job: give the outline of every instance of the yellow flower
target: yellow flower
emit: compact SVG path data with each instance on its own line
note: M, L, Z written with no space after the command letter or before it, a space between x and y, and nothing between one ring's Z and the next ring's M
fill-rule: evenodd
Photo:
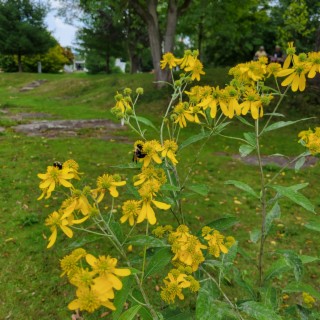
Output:
M99 275L95 282L95 286L96 290L100 292L104 292L106 288L111 287L117 290L121 290L122 286L122 282L120 280L117 276L121 276L122 277L131 275L131 270L124 268L116 268L117 263L117 259L109 256L100 256L97 258L90 254L86 254L86 259L87 263L91 266L94 273Z
M80 180L80 178L79 174L83 174L78 172L79 166L77 162L71 159L69 159L63 163L63 168L65 168L69 169L69 172L73 173L75 179Z
M251 112L251 116L252 114L253 119L258 119L258 118L263 116L263 112L262 103L261 99L258 93L252 88L248 88L244 95L243 100L244 98L244 102L241 103L240 106L242 110L242 115L246 115L250 109Z
M171 270L171 271L163 281L166 287L162 287L161 297L165 302L169 303L169 304L174 302L176 295L180 300L184 300L184 296L182 292L182 289L190 287L191 283L186 279L187 275L179 272L177 269L173 269L175 270Z
M140 202L135 200L129 200L125 202L122 207L123 216L120 218L120 222L123 223L125 223L128 219L130 226L133 226L135 222L135 218L138 216L141 209Z
M198 59L194 58L190 58L189 65L185 68L183 69L186 71L190 71L191 73L191 79L194 80L200 81L200 75L204 75L205 73L203 70L203 65Z
M146 182L155 180L159 182L160 185L163 185L166 181L167 180L166 177L164 170L161 168L155 168L152 166L148 166L150 167L142 167L142 172L134 177L134 186L137 186L142 184Z
M170 209L171 205L159 201L153 200L151 199L153 198L146 198L139 202L142 203L142 207L137 220L137 223L140 223L147 219L150 224L153 225L156 223L156 218L155 213L152 207L151 208L151 203L155 205L158 209L166 210Z
M65 218L75 211L76 210L80 210L83 215L88 215L91 210L91 206L88 201L87 196L89 194L90 188L86 187L82 190L84 191L78 190L74 190L73 193L72 197L69 198L64 201L61 206L61 209L64 213L63 218Z
M78 266L78 261L86 255L86 251L85 250L81 248L77 248L70 254L61 259L60 264L62 271L61 277L65 275L66 274L70 279L76 273L79 267Z
M294 63L293 68L287 69L282 70L278 72L277 76L280 77L288 76L281 84L282 86L286 86L291 85L291 88L293 92L297 91L299 88L300 92L305 90L306 83L306 79L305 74L310 70L310 66L308 63L304 62L299 62L297 56L295 56L294 59L295 65Z
M303 301L307 307L308 308L312 308L315 303L315 299L309 294L305 292L302 293Z
M118 190L117 192L117 187L126 185L126 181L119 181L121 180L119 175L115 175L103 174L102 176L98 177L97 182L97 189L92 190L93 196L97 198L97 202L101 202L104 197L104 196L107 191L108 190L111 196L114 197L118 197L119 195Z
M189 107L188 103L179 102L176 106L175 106L173 111L175 116L175 121L173 122L180 124L178 125L182 128L186 127L186 120L191 121L189 122L194 122L194 116L190 114Z
M112 310L116 310L116 309L112 302L108 301L110 300L108 299L113 298L113 292L109 290L109 294L110 298L108 298L108 295L104 295L103 297L95 290L94 290L90 288L82 287L77 289L76 293L77 297L78 298L69 303L68 308L71 310L75 310L79 309L81 311L87 311L91 313L98 309L100 306L104 306L109 309Z
M162 150L162 147L160 143L159 142L155 140L150 140L152 141L146 141L143 146L142 148L142 152L146 155L144 156L146 157L142 158L144 168L145 167L147 167L153 161L158 164L161 164L162 162L161 157L160 159L159 152L163 151Z
M193 59L198 56L198 52L197 51L193 52L190 50L185 50L183 58L179 59L176 60L177 64L179 65L181 69L185 69L185 67L188 67Z
M281 71L282 67L281 69L281 64L273 62L267 65L267 69L268 75L266 76L270 77L272 75L276 77L277 77L278 72Z
M73 231L67 226L72 224L73 217L70 216L68 219L64 218L62 220L63 212L59 212L55 211L53 213L49 215L47 219L45 221L45 225L49 227L52 233L49 238L49 244L47 245L47 249L53 246L56 240L58 227L70 238L74 237L73 236Z
M170 69L171 69L177 65L177 60L172 53L168 52L163 55L163 60L160 61L160 63L161 69L165 69L167 65Z
M172 244L171 249L175 255L172 260L173 261L177 260L183 263L188 266L191 266L193 271L195 271L199 268L199 264L205 260L203 254L201 250L207 248L207 246L203 245L196 236L191 235L188 228L184 225L182 225L177 228L177 231L171 233L171 234L167 240Z
M312 52L308 54L308 59L311 64L311 66L310 70L308 74L308 78L313 78L315 77L317 72L320 73L320 52Z
M164 143L162 153L162 157L166 157L169 158L174 166L178 163L177 159L175 158L175 154L178 149L178 146L176 142L172 140L165 140Z
M266 65L264 64L262 64L258 61L253 61L242 64L239 64L239 70L243 76L255 82L263 79L265 74L266 74Z
M293 45L293 42L290 42L289 41L287 51L286 49L287 56L285 60L283 65L283 69L288 69L290 65L290 63L294 61L294 58L298 58L297 57L296 53L295 55L296 49Z
M42 189L42 195L37 199L39 200L43 198L46 193L46 199L50 197L52 192L55 188L56 185L61 185L67 188L69 188L73 187L71 183L67 180L74 178L74 174L72 172L71 173L69 168L65 168L59 169L59 167L53 166L48 166L47 168L47 172L44 174L38 174L37 176L42 180L43 180L39 185L40 189Z
M197 104L198 107L202 107L204 111L205 110L208 108L210 108L210 116L211 118L215 118L217 113L217 108L219 101L220 94L220 90L218 86L217 88L212 87L211 89L211 93L206 96L203 97L200 103Z
M230 237L225 238L225 236L221 234L218 230L214 230L209 227L204 227L202 230L202 234L205 240L207 240L208 244L208 252L217 258L219 257L221 253L227 254L226 253L228 252L228 248L229 248L234 244L235 240L234 238L229 236Z

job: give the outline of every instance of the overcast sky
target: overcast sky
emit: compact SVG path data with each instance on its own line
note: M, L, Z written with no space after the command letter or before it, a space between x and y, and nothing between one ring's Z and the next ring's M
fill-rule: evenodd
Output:
M48 14L46 19L45 20L46 26L47 24L48 29L57 40L60 44L63 47L70 46L68 47L73 46L73 43L75 39L75 34L77 30L77 28L73 26L64 23L63 19L59 18L61 17L56 17L56 12L53 8L56 8L58 4L57 1L51 0L50 2L53 9L49 14Z

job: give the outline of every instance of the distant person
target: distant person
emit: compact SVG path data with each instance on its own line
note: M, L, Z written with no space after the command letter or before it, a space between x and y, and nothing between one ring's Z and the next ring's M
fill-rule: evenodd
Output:
M265 57L263 56L267 57L268 56L265 50L264 46L260 46L258 51L255 53L254 58L255 61L259 60L260 57Z
M271 62L275 62L282 63L284 62L284 56L280 46L276 45L275 48L273 55L271 56L270 57Z

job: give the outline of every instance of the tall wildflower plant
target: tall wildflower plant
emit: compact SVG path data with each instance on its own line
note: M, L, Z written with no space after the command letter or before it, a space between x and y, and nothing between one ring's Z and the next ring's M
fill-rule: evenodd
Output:
M315 213L314 205L300 192L307 184L284 186L277 184L276 180L284 169L292 163L298 171L303 164L306 156L320 153L320 127L299 132L300 143L306 147L306 151L296 157L266 182L261 156L261 139L271 131L293 124L298 121L277 121L279 107L288 90L303 91L306 86L306 79L315 77L320 71L320 52L296 54L294 46L290 43L284 65L269 63L266 58L240 64L230 69L229 73L234 78L224 88L196 85L204 73L197 51L186 51L182 58L177 58L171 53L164 54L160 68L179 69L180 73L176 79L172 71L172 96L158 129L149 120L136 114L137 102L144 89L139 88L134 92L128 88L115 96L115 105L111 111L120 120L131 128L138 136L134 144L133 163L118 168L133 168L139 172L129 182L123 175L104 172L97 178L95 187L86 186L78 187L82 174L77 163L73 160L47 166L47 173L39 174L41 194L38 200L50 198L55 189L65 188L69 192L60 207L51 213L45 222L51 233L48 242L48 248L54 246L58 237L73 238L79 230L107 239L113 247L112 252L90 253L84 248L78 247L60 260L62 273L75 288L75 295L67 307L77 313L94 312L98 309L107 309L112 319L202 319L297 319L298 314L301 319L320 319L314 307L320 297L319 292L311 286L301 282L303 264L318 260L316 257L302 256L292 250L277 250L278 258L266 271L265 264L265 243L274 220L280 216L281 198L287 198L310 212ZM188 189L204 195L206 188L202 186L191 186L189 180L192 167L181 173L179 169L181 160L180 151L195 143L201 143L197 157L211 136L221 135L226 126L231 123L231 119L242 122L248 129L241 139L240 154L244 156L254 153L258 156L260 189L256 189L241 181L229 180L225 182L241 190L259 203L261 223L252 240L259 244L256 261L249 259L258 276L255 281L246 279L234 262L237 254L245 252L238 246L235 235L225 231L235 221L221 218L201 227L187 225L181 200ZM147 279L156 275L163 278L156 296L149 294ZM182 140L179 132L192 123L199 125L200 133ZM289 299L293 292L303 302L281 309L284 299ZM174 225L164 225L162 215L165 210L173 216ZM152 127L158 134L158 139L149 139L148 131L142 130L142 125ZM268 87L264 82L271 77L275 82L274 88ZM113 214L116 205L121 208L121 216ZM288 273L283 284L278 281L284 273ZM140 255L133 255L132 250L139 247ZM230 293L230 283L234 289ZM241 291L244 296L236 296Z

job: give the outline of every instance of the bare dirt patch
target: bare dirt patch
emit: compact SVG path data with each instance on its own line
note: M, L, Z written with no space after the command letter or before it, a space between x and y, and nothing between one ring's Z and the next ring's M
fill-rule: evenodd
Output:
M96 119L92 119L90 120L58 120L48 121L50 120L33 121L27 124L22 124L12 127L16 132L24 134L28 136L40 136L49 138L62 137L74 137L78 136L81 137L86 136L84 137L92 136L108 140L114 140L127 142L129 139L117 134L127 129L126 127L108 120Z

